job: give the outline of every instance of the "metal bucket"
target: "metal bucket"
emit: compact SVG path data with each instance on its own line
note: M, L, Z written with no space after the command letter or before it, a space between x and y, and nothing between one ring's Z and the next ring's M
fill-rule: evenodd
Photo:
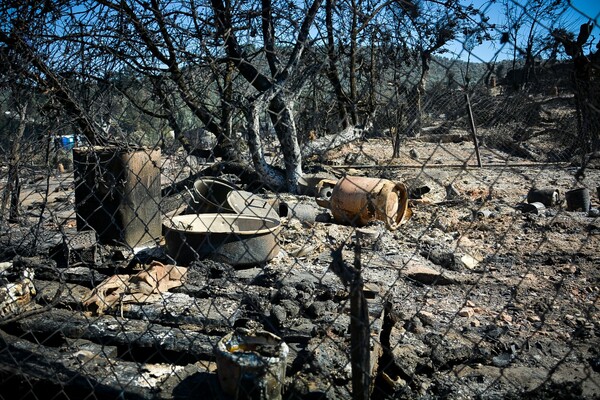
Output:
M375 220L382 220L390 230L395 230L410 218L411 212L408 206L408 193L405 185L385 179L347 176L339 180L331 189L332 181L328 180L321 181L316 189L319 196L317 203L330 209L336 222L357 226L363 226ZM330 194L330 199L325 197Z
M590 194L588 188L580 188L572 190L565 193L565 198L567 205L567 211L579 211L588 212L590 209Z
M223 337L217 344L216 351L217 373L221 388L228 395L236 399L280 400L282 396L282 390L286 373L286 360L289 350L288 345L277 336L265 331L251 332L245 329L239 328L237 330Z
M280 221L276 219L247 215L207 213L209 214L189 214L176 216L163 221L167 253L180 265L186 265L193 261L201 259L208 259L240 266L261 264L272 259L278 254L280 249L276 236L280 229Z
M225 180L214 177L203 177L194 183L192 198L193 203L192 208L198 213L216 213L220 212L231 213L236 212L229 204L227 199L230 192L240 190L236 185Z

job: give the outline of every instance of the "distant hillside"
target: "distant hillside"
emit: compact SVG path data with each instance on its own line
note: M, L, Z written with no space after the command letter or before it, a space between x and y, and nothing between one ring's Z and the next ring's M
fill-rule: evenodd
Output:
M434 56L430 73L430 83L433 84L441 82L447 82L451 76L455 82L455 86L463 85L468 77L470 85L476 85L485 83L486 76L494 75L498 81L502 80L510 69L512 69L512 61L504 61L493 63L467 62L462 60L445 58L446 57Z
M442 57L434 57L431 68L429 82L429 86L442 82L448 82L451 76L455 82L455 87L464 84L466 75L470 79L470 85L486 84L486 77L495 76L498 84L509 86L517 82L523 82L523 61L518 61L514 72L512 61L506 60L494 63L468 63L462 60L450 59ZM555 63L541 61L531 72L528 81L534 89L544 90L550 87L556 87L564 90L570 88L571 82L570 75L573 69L572 61L553 62Z

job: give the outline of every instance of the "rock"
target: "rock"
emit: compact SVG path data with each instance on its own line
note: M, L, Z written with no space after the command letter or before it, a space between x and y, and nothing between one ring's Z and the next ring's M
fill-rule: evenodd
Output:
M444 268L449 269L454 269L455 262L454 257L454 252L450 249L445 246L441 245L437 245L432 247L428 250L421 253L422 256L428 259L435 264L439 265Z
M460 258L460 262L461 266L469 270L473 270L474 269L478 266L479 262L479 261L470 255L466 254L461 257Z
M437 244L420 253L423 257L428 259L435 264L449 270L458 271L465 269L474 270L479 263L479 261L469 254L460 254L456 252L448 246L439 244Z
M541 322L541 318L537 315L528 315L527 318L527 320L534 323Z
M449 339L437 333L431 333L425 336L424 342L431 347L431 361L437 366L441 368L451 365L458 364L467 361L473 357L473 349L471 343L464 343L463 341L454 339Z
M455 281L444 276L439 272L433 268L422 265L411 263L410 262L405 271L404 271L408 278L412 279L421 283L430 285L434 284L443 285L451 284L455 283Z
M414 376L420 359L418 355L413 347L409 345L399 345L392 348L392 355L394 362L395 366L399 368L405 376Z
M434 314L426 311L419 311L417 315L420 320L422 321L423 325L429 326L433 326L434 324L435 318Z
M511 324L513 320L512 316L511 316L505 312L501 312L503 313L500 313L499 318L505 322Z
M368 282L363 284L363 291L366 299L373 299L377 296L379 295L381 289L380 288L378 284Z
M284 300L295 300L298 296L298 291L293 287L285 285L281 287L278 291L276 297L279 299Z
M473 317L475 314L473 308L469 307L463 307L458 313L459 316L469 318Z
M331 299L326 301L315 301L308 307L307 312L308 316L312 318L318 318L324 316L327 312L331 312L336 309L336 305Z
M287 299L285 299L280 302L281 305L285 310L288 318L294 318L298 316L300 311L300 307L297 302Z
M510 364L513 359L513 355L509 353L502 353L504 354L499 354L499 355L492 358L492 364L497 367L501 368L506 367Z
M317 376L326 377L326 381L330 382L333 380L348 382L351 380L352 373L349 355L344 352L343 347L340 347L338 343L339 339L327 338L320 337L311 339L308 345L308 349L310 354L309 362L311 367L311 371L314 371Z
M405 328L406 326L407 331L411 332L418 335L423 333L425 332L422 321L417 317L416 316L411 319L411 320L407 322Z
M588 217L590 217L595 218L600 217L600 209L595 208L591 208L588 212Z
M273 305L273 306L270 311L270 315L273 322L275 326L279 327L283 326L287 319L287 314L286 310L283 306L279 305Z

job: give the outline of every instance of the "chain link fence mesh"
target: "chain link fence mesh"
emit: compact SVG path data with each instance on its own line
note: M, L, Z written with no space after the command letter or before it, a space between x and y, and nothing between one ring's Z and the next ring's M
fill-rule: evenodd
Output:
M216 2L7 3L1 7L0 54L4 66L0 76L0 399L152 398L329 399L597 398L600 394L599 311L599 95L598 18L567 2L489 2L477 8L458 2L402 2L226 3ZM476 41L497 46L487 60L474 50Z

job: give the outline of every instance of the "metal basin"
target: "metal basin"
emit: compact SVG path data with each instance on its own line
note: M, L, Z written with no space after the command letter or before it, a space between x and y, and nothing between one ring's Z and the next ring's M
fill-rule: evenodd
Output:
M250 215L260 217L264 217L276 219L279 219L279 214L273 206L253 193L241 190L233 190L227 194L227 203L232 210L239 214Z
M235 212L227 201L227 197L230 192L240 190L237 186L225 180L214 177L203 177L194 183L193 199L194 203L193 208L197 213L212 213L223 212L230 213Z
M279 219L235 214L222 214L208 213L206 214L189 214L176 216L166 220L163 223L168 254L180 265L186 265L195 260L208 259L228 263L232 265L246 266L260 264L270 260L278 254L279 248L276 236L280 229L280 223Z

